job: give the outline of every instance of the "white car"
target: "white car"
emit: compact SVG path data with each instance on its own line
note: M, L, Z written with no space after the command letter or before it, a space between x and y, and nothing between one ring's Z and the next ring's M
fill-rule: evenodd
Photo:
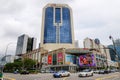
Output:
M93 71L88 69L85 69L87 70L82 70L84 71L80 72L78 76L80 77L84 77L87 76L85 77L89 76L93 76Z
M66 77L70 76L70 72L66 71L60 71L55 73L54 72L53 77L57 78L55 77Z

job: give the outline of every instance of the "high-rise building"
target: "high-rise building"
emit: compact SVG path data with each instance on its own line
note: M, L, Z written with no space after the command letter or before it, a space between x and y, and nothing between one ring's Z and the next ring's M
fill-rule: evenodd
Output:
M115 41L115 45L118 46L120 46L120 39L116 39Z
M18 37L18 38L16 50L16 55L18 55L31 51L36 48L36 38L33 38L32 36L32 38L27 35L24 34Z
M74 37L73 22L72 11L70 7L66 4L47 4L43 9L42 25L41 34L41 47L42 47L48 50L53 50L59 48L73 48L75 43L74 42Z

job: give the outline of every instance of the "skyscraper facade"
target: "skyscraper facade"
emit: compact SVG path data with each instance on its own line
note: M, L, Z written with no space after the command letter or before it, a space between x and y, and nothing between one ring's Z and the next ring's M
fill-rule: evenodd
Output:
M36 38L33 38L32 36L32 38L25 34L22 35L18 37L18 38L16 50L16 55L18 55L31 51L36 48Z
M59 48L70 48L74 47L74 39L73 24L72 11L70 7L66 4L47 4L43 9L42 27L41 32L41 47L43 47L48 50L53 50Z

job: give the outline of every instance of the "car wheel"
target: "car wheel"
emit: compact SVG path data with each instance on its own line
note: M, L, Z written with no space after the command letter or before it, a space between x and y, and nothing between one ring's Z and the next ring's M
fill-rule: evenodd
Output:
M62 76L63 75L60 75L60 79Z
M93 73L90 75L93 76Z
M70 75L71 74L68 74L68 78Z
M88 76L86 73L86 78Z

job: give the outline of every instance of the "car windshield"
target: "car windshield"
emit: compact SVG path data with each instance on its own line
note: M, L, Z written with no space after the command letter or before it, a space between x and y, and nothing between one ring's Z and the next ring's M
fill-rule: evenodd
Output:
M81 72L90 72L92 70L84 70Z
M64 73L66 71L58 71L58 73Z

